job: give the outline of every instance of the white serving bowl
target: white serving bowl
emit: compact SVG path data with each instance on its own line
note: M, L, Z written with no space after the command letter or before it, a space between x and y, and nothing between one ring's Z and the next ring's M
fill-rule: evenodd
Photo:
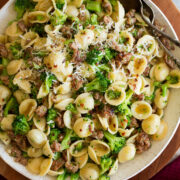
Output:
M117 173L110 178L114 180L119 180L128 179L134 176L139 173L147 167L154 161L155 161L167 146L171 140L175 133L179 125L180 119L179 120L180 114L180 90L178 89L172 89L171 93L167 108L166 107L164 120L168 123L168 133L165 139L161 140L163 141L152 142L152 147L147 151L142 154L136 156L133 160L123 164L119 164L119 169ZM25 167L18 163L14 162L13 158L8 155L4 148L4 145L0 143L0 157L10 166L14 169L28 178L34 180L48 180L55 179L57 178L48 176L42 177L34 175L27 171ZM0 11L0 25L1 23L0 33L3 33L9 21L13 20L16 16L15 12L13 8L13 4L14 0L9 0L9 1ZM151 6L152 6L155 11L156 16L159 22L164 25L166 26L167 33L173 37L177 39L178 39L176 34L168 20L165 16L161 11L153 2L147 0ZM176 50L175 50L174 54L178 57L180 58L180 51Z

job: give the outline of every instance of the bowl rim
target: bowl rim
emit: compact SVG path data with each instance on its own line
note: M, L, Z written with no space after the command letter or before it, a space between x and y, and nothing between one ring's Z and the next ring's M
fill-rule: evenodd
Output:
M167 147L172 139L178 128L180 124L180 117L177 122L176 126L172 132L171 136L169 137L167 141L163 147L153 159L142 168L140 169L136 172L131 175L130 175L125 179L129 179L139 174L140 173L152 164L162 153ZM149 4L155 7L156 10L161 14L163 18L166 22L172 32L172 33L176 40L180 40L179 39L172 25L168 19L158 6L151 0L146 0L144 1L148 1ZM32 174L30 172L31 176L28 174L27 175L25 171L22 171L15 166L13 165L17 164L16 162L12 162L5 158L7 156L3 157L1 152L0 151L0 156L3 161L13 169L24 176L31 179L33 178L32 176L35 176ZM9 6L13 4L15 0L9 0L0 10L1 11L8 8ZM44 177L36 176L36 174L35 177L39 177L39 179L43 178ZM3 148L5 149L4 146Z

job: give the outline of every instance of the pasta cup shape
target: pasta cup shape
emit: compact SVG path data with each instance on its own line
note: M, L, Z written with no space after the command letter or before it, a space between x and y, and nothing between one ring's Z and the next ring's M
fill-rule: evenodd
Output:
M148 56L152 55L155 50L156 46L155 40L154 37L153 37L149 35L144 35L143 37L139 39L136 46L137 46L137 51L141 54L147 56Z
M100 172L100 171L97 165L92 163L88 163L81 169L80 170L80 176L82 180L97 180L99 178Z
M63 116L63 119L65 127L70 128L68 129L73 129L72 120L72 112L68 110L66 111L65 112Z
M42 158L44 157L41 157L37 158L33 158L28 160L28 163L26 167L31 173L39 175L40 171L40 167L44 159Z
M42 11L32 11L34 12L30 12L28 15L28 18L29 22L33 24L34 23L47 23L45 22L49 21L49 17L47 13Z
M144 72L147 66L147 59L143 56L135 56L133 60L129 62L128 67L129 71L130 69L131 74L132 74L136 75L134 74L140 75Z
M155 134L158 130L160 126L160 117L158 115L154 114L152 114L152 115L147 118L148 119L143 120L142 125L142 127L143 131L150 135L151 135Z
M109 126L108 122L108 118L107 117L103 117L98 114L99 115L97 115L100 122L104 130L107 130Z
M80 170L82 168L87 164L88 158L88 153L84 154L83 155L79 157L75 157L75 160L79 165Z
M69 5L68 5L65 10L65 14L66 12L67 16L72 17L77 17L79 14L79 12L77 8L75 7L77 6Z
M11 92L9 88L3 85L0 85L0 93L1 91L0 96L0 105L2 105L6 104L6 101L10 98L11 94Z
M85 154L87 153L87 149L86 142L84 140L81 140L74 142L70 147L69 151L72 156L75 157L80 157ZM79 148L77 147L82 146Z
M49 171L53 161L52 158L47 158L49 159L44 159L41 164L40 169L40 174L38 175L42 176L45 176Z
M80 118L78 119L77 119L75 123L73 128L75 132L78 136L82 138L87 137L91 135L94 129L94 125L93 121L87 118Z
M80 112L82 114L88 113L88 112L94 108L94 100L91 94L89 93L85 93L81 94L77 97L75 101L76 107L79 113Z
M8 135L7 132L0 132L0 140L4 143L2 144L9 145L11 141L11 139Z
M136 119L142 120L148 118L152 113L152 108L150 104L144 101L137 101L133 103L131 107L131 111L133 115Z
M49 10L52 6L52 1L50 0L44 0L42 1L38 1L37 5L35 7L36 10L39 11L45 11L45 12Z
M31 118L32 118L37 107L37 102L33 99L24 99L26 100L22 101L19 107L19 113L24 115L29 119L27 120L31 120Z
M43 154L42 149L40 148L29 147L27 151L28 156L33 158L37 158L42 156Z
M6 131L7 130L12 130L13 129L12 124L16 116L17 115L9 114L7 116L3 118L0 125L1 125L1 129Z
M125 11L124 8L119 1L116 1L116 5L113 6L113 11L111 15L111 16L113 20L113 21L118 22L124 21L123 20L125 15Z
M78 8L82 5L83 1L84 0L72 0L74 1L70 0L67 0L67 4L70 5L72 5Z
M138 133L132 136L127 139L126 144L134 144L137 136L138 136Z
M169 87L174 88L180 88L180 71L177 69L173 70L172 70L169 75L171 77L169 78L175 79L171 82L168 82L169 86Z
M49 92L48 91L47 92L44 82L41 86L37 95L37 99L39 99L43 98L47 96Z
M7 66L7 71L8 75L13 75L17 73L20 69L23 63L23 62L22 58L21 60L14 60L10 61L10 62Z
M23 33L18 27L17 22L13 22L10 26L8 26L5 32L6 35L10 37L14 37L12 38L16 37L16 38L23 34Z
M37 33L33 32L27 32L23 37L21 41L21 45L23 49L24 47L24 49L29 47L33 45L37 40L39 37L39 35Z
M137 95L141 94L142 83L142 79L141 76L137 76L139 77L131 77L133 78L128 81L128 82L130 89L136 93Z
M120 105L125 99L126 98L126 94L124 88L119 87L115 86L112 87L112 86L106 91L105 96L105 98L108 104L109 103L111 105L116 106Z
M118 130L120 135L123 137L127 137L126 138L130 136L134 130L134 128L129 129L125 129L119 128Z
M116 134L118 130L118 119L116 115L112 115L114 116L110 116L108 120L108 131L112 134Z
M44 155L45 155L50 158L53 158L54 157L54 153L52 151L50 147L49 141L47 141L43 147L42 150Z
M98 140L93 140L92 142L91 140L90 147L92 147L93 148L97 156L101 157L108 154L110 152L110 148L109 145L102 141Z
M26 99L29 99L30 98L28 94L25 93L21 90L16 90L13 94L19 104Z
M75 102L74 101L74 99L70 98L63 100L60 102L54 105L55 108L61 111L65 111L67 106L71 103Z
M43 118L36 116L34 116L33 119L34 124L36 127L38 129L42 131L45 131L46 125L46 119L42 117Z
M116 159L112 165L109 171L108 176L110 176L114 174L118 171L118 159Z
M120 163L123 163L133 159L134 158L136 153L136 149L134 144L128 144L122 148L118 155L118 159Z
M97 164L99 165L101 160L101 158L97 156L97 155L94 149L90 146L88 146L88 154L91 159Z
M27 135L28 140L31 145L35 148L42 148L45 144L47 140L47 138L45 134L41 131L38 129L33 129L29 131Z
M60 168L62 169L60 169L57 171L50 170L48 171L48 175L52 176L56 176L60 175L64 173L64 169Z
M170 69L169 68L165 63L160 63L156 65L155 64L154 75L154 76L156 80L161 82L165 80L166 80L166 79L169 74Z
M168 130L168 126L167 122L166 122L163 120L161 120L159 129L157 131L153 136L152 134L152 139L156 141L160 141L166 137Z

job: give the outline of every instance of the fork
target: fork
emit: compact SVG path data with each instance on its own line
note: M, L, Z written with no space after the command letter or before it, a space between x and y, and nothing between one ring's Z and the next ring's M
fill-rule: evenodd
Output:
M154 10L149 6L147 2L149 1L150 3L150 0L120 0L121 4L124 6L126 11L129 11L131 9L136 9L136 11L140 12L143 19L149 27L149 28L151 32L163 48L172 60L176 61L175 62L178 66L180 69L180 60L173 55L166 47L162 42L160 39L158 34L159 34L164 37L168 39L177 46L180 47L180 41L174 39L168 35L157 28L154 24L155 17Z

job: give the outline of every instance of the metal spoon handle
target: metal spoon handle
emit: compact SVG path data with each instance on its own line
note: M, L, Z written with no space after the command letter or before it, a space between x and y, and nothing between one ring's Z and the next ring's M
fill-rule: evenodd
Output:
M149 26L156 32L153 33L157 32L156 33L160 34L164 37L168 39L172 42L177 46L180 47L180 41L177 40L171 37L165 33L160 30L148 20L144 14L144 4L147 4L143 1L145 0L139 0L141 4L141 14L143 19L148 25Z

